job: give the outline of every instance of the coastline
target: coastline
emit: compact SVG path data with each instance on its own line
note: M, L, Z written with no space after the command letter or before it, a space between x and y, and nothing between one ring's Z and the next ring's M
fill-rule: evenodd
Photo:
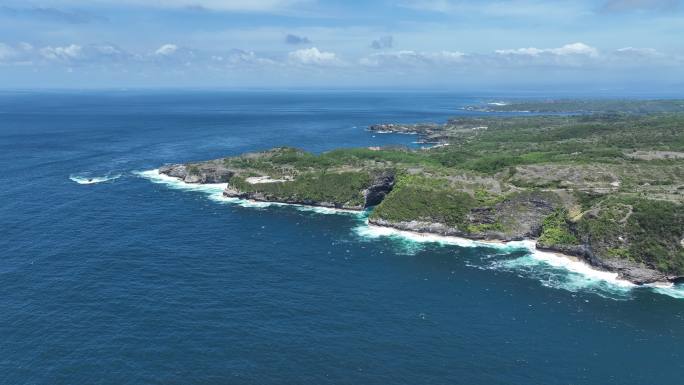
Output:
M527 250L532 257L551 266L562 268L575 273L586 275L626 288L633 288L641 286L658 286L670 288L674 285L670 282L659 282L646 285L639 285L625 279L620 278L618 273L599 269L591 265L579 257L555 252L536 249L536 239L527 239L512 241L485 239L475 239L398 229L394 227L371 224L365 221L365 225L369 232L375 232L372 236L395 236L419 242L434 243L440 243L465 247L494 247L504 250L508 249Z
M187 183L179 178L160 173L158 168L144 171L134 171L133 173L154 183L160 184L164 184L173 189L203 192L209 195L209 199L219 203L232 203L237 204L243 207L256 208L263 208L273 206L288 206L295 207L303 211L310 211L325 214L343 214L361 216L366 210L343 209L331 207L272 201L248 199L226 196L224 193L228 183Z
M527 250L530 256L550 266L560 268L625 288L648 287L661 290L665 294L674 288L675 284L669 281L659 281L640 284L621 277L619 272L602 269L589 263L583 258L579 256L561 253L555 250L546 250L542 248L537 248L536 239L530 238L519 240L485 239L451 235L442 235L438 233L405 230L389 225L381 225L370 223L366 216L367 210L342 209L318 205L247 199L227 196L223 195L228 183L187 183L179 178L170 176L160 173L158 168L134 173L155 183L165 184L172 188L190 191L199 191L209 194L209 198L219 203L231 203L250 208L263 208L273 206L290 206L302 211L308 211L323 214L343 214L352 215L363 218L363 231L357 230L358 235L372 237L393 236L424 243L438 243L466 247L494 247L504 250L508 249Z

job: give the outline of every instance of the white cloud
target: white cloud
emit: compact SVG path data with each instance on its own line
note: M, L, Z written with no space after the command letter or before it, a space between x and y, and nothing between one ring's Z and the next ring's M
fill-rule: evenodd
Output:
M34 47L30 44L21 42L15 46L8 45L4 43L0 43L0 64L28 65L32 64L32 56L35 55Z
M246 51L238 49L234 49L226 54L216 54L211 56L211 60L213 63L224 64L232 67L245 66L273 65L278 64L273 60L258 56L254 51Z
M360 59L359 63L364 66L372 67L395 66L409 66L414 67L418 66L447 65L461 63L467 55L461 52L453 51L423 52L418 52L410 50L403 50L401 51L377 53Z
M651 48L643 48L625 47L616 50L615 53L618 55L630 56L647 57L661 57L665 55L655 49Z
M13 48L6 44L2 43L0 43L0 62L8 61L10 59L15 55L15 51Z
M538 56L546 54L561 56L576 55L581 55L595 57L599 55L599 50L580 42L576 43L568 44L558 48L551 48L543 49L532 47L527 48L509 49L496 50L495 52L500 55L509 55L532 56Z
M67 46L60 46L54 47L50 46L44 47L40 49L40 53L45 59L52 60L60 60L67 61L77 59L81 57L82 51L82 47L76 44L72 44Z
M32 66L36 68L87 69L170 73L174 71L209 71L216 74L230 74L245 73L254 76L266 76L272 73L280 73L292 76L315 72L331 76L380 76L377 74L409 74L430 79L452 76L488 76L492 74L525 73L544 74L543 70L605 72L684 68L684 58L671 53L663 53L651 48L624 47L617 49L598 49L583 43L566 44L555 48L538 48L534 47L498 50L487 53L467 53L451 50L416 51L412 50L378 51L364 56L345 51L350 60L343 60L335 52L322 50L316 47L299 49L284 53L276 51L256 52L249 50L197 50L169 43L154 49L134 53L110 43L81 45L76 44L36 47L28 43L6 44L0 43L0 65L5 68L9 66ZM315 71L316 67L327 69Z
M547 51L557 55L563 56L566 55L585 55L594 57L598 56L599 52L596 48L592 47L580 42L569 44L559 47L561 48L550 49Z
M164 44L155 51L154 54L160 56L168 56L174 54L178 49L177 45L171 44Z
M441 62L447 63L454 62L459 62L463 60L466 54L456 51L442 51L435 53L431 54L428 56Z
M303 49L290 52L288 55L290 61L298 64L311 65L328 65L341 64L335 53L329 52L324 52L315 47Z

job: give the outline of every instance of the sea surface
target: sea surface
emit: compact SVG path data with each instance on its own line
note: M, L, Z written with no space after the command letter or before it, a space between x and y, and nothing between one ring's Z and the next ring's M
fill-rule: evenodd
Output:
M106 91L60 92L0 92L0 384L545 384L680 384L684 376L684 290L680 288L638 288L551 254L533 253L525 243L501 246L401 233L366 226L366 215L294 206L260 204L220 198L221 186L192 186L159 177L153 170L165 163L208 159L284 145L320 152L339 147L396 145L417 146L413 135L375 134L365 130L370 123L444 121L451 116L470 113L459 108L472 103L506 100L506 95L462 95L444 92L313 92Z

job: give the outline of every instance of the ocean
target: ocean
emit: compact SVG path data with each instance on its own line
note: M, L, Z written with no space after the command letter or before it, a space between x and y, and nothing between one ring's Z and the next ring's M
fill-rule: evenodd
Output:
M258 204L220 197L221 186L192 186L159 177L152 171L163 164L208 159L285 145L321 152L339 147L398 145L417 147L416 136L368 132L367 125L385 122L440 122L458 114L475 114L460 109L468 104L503 99L506 95L466 95L444 92L282 91L5 91L0 93L0 342L0 384L632 384L679 383L684 372L684 288L638 288L551 254L533 253L525 243L502 246L401 233L366 226L366 214L284 205Z

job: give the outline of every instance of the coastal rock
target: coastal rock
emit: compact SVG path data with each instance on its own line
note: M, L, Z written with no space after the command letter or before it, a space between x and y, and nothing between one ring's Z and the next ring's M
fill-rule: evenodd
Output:
M642 264L623 259L607 258L603 258L595 254L588 245L547 245L537 242L535 247L539 250L554 252L572 256L578 257L593 267L603 270L618 273L618 278L627 280L638 285L660 282L674 281L679 277L669 277L665 274Z
M172 164L170 165L164 165L159 168L159 173L184 180L187 175L187 169L185 165L179 164Z
M379 204L393 188L395 183L395 173L392 169L387 171L381 172L375 175L371 184L364 192L365 207L370 207Z
M397 222L371 217L369 220L369 224L386 227L394 228L400 230L422 233L427 233L445 236L451 236L468 238L473 239L484 239L484 237L477 237L473 238L471 234L465 232L455 227L452 227L444 224L424 221L405 221Z
M228 183L222 194L226 197L245 199L260 202L269 202L300 205L311 206L349 210L355 210L360 211L364 209L364 207L357 205L350 205L337 202L319 201L311 199L292 197L277 196L259 191L251 191L249 192L241 191Z
M159 168L159 173L180 179L187 183L201 184L208 183L226 183L235 175L235 171L224 166L219 160L197 163L165 165Z
M486 228L474 234L470 234L471 238L497 239L505 241L535 238L540 236L543 220L561 205L559 197L555 194L548 192L524 192L512 195L506 199L490 207L483 207L473 208L468 215L468 223L473 228ZM498 226L498 230L490 229Z
M348 210L353 210L360 211L365 208L357 205L348 205L336 202L319 201L308 199L303 199L288 197L281 197L263 193L264 192L243 192L230 185L229 184L223 192L223 196L233 198L245 199L260 202L269 202L300 205L321 207Z

